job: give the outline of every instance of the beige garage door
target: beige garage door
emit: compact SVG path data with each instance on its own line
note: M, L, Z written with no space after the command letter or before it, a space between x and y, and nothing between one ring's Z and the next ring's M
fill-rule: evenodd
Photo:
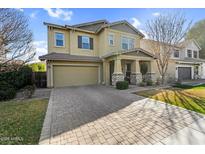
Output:
M98 82L98 67L96 66L54 66L53 69L53 75L54 87L74 86L81 85L90 85L97 84Z

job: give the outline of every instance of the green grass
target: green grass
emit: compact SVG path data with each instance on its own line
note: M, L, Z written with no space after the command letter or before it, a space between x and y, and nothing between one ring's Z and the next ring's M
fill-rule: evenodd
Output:
M142 96L151 98L157 100L163 101L163 102L178 106L194 111L205 114L205 85L199 85L201 86L196 86L188 88L188 87L183 88L185 89L176 88L172 88L156 90L149 90L137 92L136 94Z
M47 107L48 101L48 99L36 99L34 100L14 101L0 102L0 144L38 144L43 123Z

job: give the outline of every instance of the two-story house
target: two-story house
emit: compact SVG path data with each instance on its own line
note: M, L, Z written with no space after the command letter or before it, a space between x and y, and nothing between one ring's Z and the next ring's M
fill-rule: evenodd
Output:
M142 77L140 70L140 63L147 63L148 67L148 75L150 79L155 79L155 72L157 69L153 54L145 50L140 47L140 41L145 37L142 33L126 21L120 21L111 23L105 20L97 21L79 24L70 26L71 25L59 25L48 23L43 23L47 26L48 34L48 54L39 57L40 60L46 60L47 66L47 87L57 87L81 85L99 84L114 85L118 81L126 79L132 84L136 84L142 81Z
M187 40L182 42L173 49L169 62L167 73L168 78L172 79L173 80L179 80L179 81L183 80L187 80L204 78L203 64L205 63L205 60L199 58L199 52L201 49L198 43L194 40ZM142 41L141 39L141 47L146 50L152 53L154 52L151 45L150 45L152 41L147 39L143 39ZM157 69L156 72L156 76L159 76L159 73Z

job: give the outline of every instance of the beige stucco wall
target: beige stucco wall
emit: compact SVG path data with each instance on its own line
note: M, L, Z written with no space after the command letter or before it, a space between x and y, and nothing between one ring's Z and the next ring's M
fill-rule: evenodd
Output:
M48 28L48 53L54 52L61 53L70 53L70 43L69 45L70 39L69 30L62 29L50 27L51 28ZM55 32L63 33L64 35L64 46L62 47L56 47L55 44Z
M176 63L173 61L171 59L168 65L167 74L167 76L173 78L174 80L175 76L176 68ZM153 72L156 73L156 77L159 78L160 78L160 74L158 69L156 60L154 60L151 64L152 66L151 67L153 68Z
M81 32L72 30L56 28L52 27L48 27L48 53L55 52L64 53L68 53L74 55L93 56L102 56L109 53L110 52L118 52L122 50L121 43L121 39L124 35L124 37L132 38L135 40L134 45L135 49L140 47L140 42L141 36L137 34L134 34L116 30L115 29L107 28L103 29L100 33L96 34L89 33L85 32ZM78 36L80 35L87 36L93 38L93 45L94 49L93 50L87 49L82 49L78 48ZM64 47L56 47L55 44L55 32L59 32L64 34ZM108 38L109 34L113 34L114 36L114 45L110 46L108 42Z
M135 48L139 48L140 46L140 39L141 39L140 35L136 34L127 33L125 32L119 31L109 28L105 28L105 29L102 33L104 34L101 34L103 38L99 40L105 41L104 42L104 51L103 49L100 53L100 56L107 54L110 52L116 52L121 51L123 50L121 44L121 39L122 37L133 38L134 40L134 46ZM114 35L114 45L112 46L109 45L108 37L110 33L111 34ZM100 43L101 45L101 42Z
M99 45L98 37L97 35L88 33L81 32L75 31L70 31L70 54L75 55L91 56L98 56L99 54L99 48L98 43ZM82 49L78 48L78 36L87 36L93 38L93 50L87 49Z

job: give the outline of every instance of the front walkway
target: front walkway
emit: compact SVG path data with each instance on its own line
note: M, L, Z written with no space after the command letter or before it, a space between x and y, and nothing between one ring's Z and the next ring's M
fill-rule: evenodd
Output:
M205 139L204 125L200 126L201 122L197 121L204 118L202 115L180 108L163 103L158 102L135 95L130 93L130 91L122 91L116 90L110 87L100 86L86 86L82 87L59 88L52 90L47 112L43 127L39 144L169 144L180 143L178 142L170 142L169 138L175 133L175 138L188 135L190 138L194 131L186 131L186 134L180 133L180 131L187 127L192 128L196 131L195 136L200 135L201 138ZM192 141L186 143L188 144L205 144L205 140L200 140L200 143Z

